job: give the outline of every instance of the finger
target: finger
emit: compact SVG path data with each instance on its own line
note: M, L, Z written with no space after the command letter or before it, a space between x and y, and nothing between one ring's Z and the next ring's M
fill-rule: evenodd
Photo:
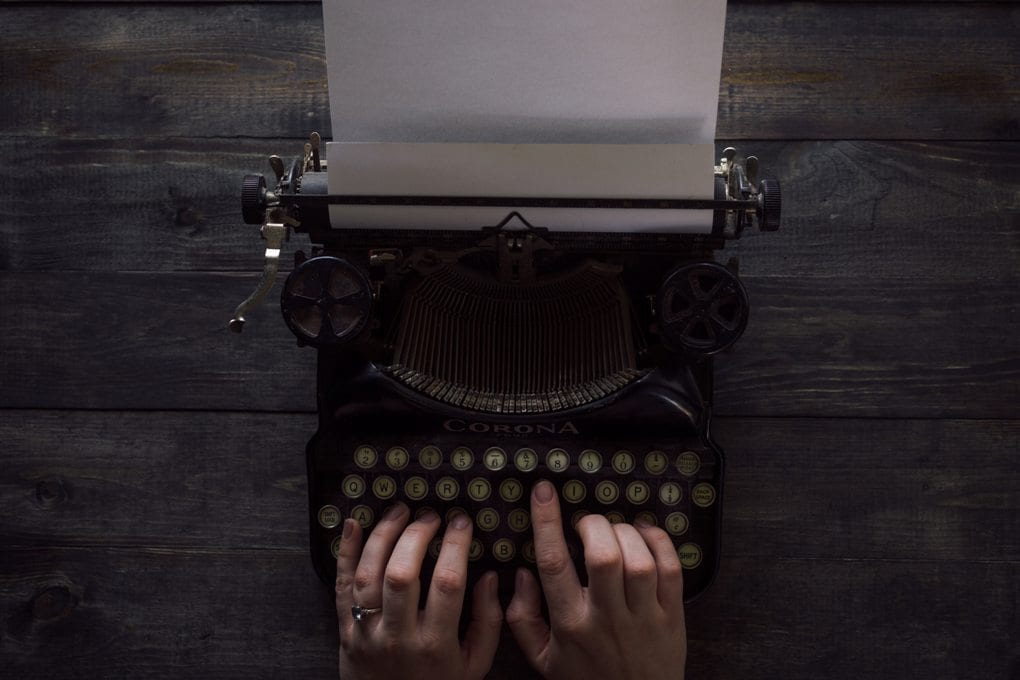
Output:
M353 590L356 570L361 554L362 529L357 521L349 518L344 522L342 535L337 560L337 575L335 583L335 600L340 629L341 637L345 636L353 622L350 612L354 602Z
M436 513L430 511L408 526L400 537L387 564L383 581L382 610L382 626L393 634L410 634L417 624L420 589L420 571L429 543L438 531L440 522Z
M626 603L631 612L644 613L654 611L650 608L659 606L657 595L657 565L642 535L630 524L617 524L612 526L623 558L623 577Z
M515 591L507 610L507 622L521 650L531 665L537 668L541 667L540 658L547 648L550 636L550 627L541 615L541 595L538 582L533 574L528 569L518 568L515 580Z
M458 513L450 522L445 533L439 555L433 573L425 609L424 622L424 631L445 635L455 635L463 606L467 579L467 563L472 531L471 519L465 513Z
M604 516L595 514L584 516L578 523L576 529L583 543L585 564L588 576L589 597L595 605L604 610L615 611L626 609L623 575L623 559L618 541L612 526Z
M681 616L683 612L683 584L682 567L672 541L666 532L659 528L653 526L637 524L637 530L641 535L656 563L657 573L657 597L660 604L667 613L678 611Z
M382 583L387 564L393 549L407 521L409 513L406 505L398 503L388 509L369 536L362 551L361 558L355 573L354 590L354 604L369 608L380 607L383 600Z
M498 580L496 572L487 572L476 584L473 590L472 617L467 629L463 646L468 677L483 677L491 668L498 646L503 616L499 603L497 593ZM451 629L456 630L456 621Z
M543 480L536 484L532 492L531 505L536 559L541 582L549 607L550 616L553 622L580 619L583 603L583 595L576 571L570 557L564 537L559 503L554 487L550 482Z

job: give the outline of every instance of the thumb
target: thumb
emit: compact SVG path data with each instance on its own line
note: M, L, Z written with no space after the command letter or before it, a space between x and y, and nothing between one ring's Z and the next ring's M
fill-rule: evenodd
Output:
M539 658L548 646L550 634L550 628L541 614L541 597L539 584L535 576L527 569L519 568L516 575L515 591L507 611L507 622L524 655L533 667L539 668Z

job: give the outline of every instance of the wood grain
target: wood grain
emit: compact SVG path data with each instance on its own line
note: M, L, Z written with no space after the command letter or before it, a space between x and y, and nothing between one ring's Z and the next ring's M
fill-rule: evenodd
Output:
M205 4L199 13L190 4L63 4L56 22L48 5L3 3L0 10L6 34L0 57L4 69L0 92L8 113L0 119L0 133L6 136L98 138L235 137L302 137L313 129L332 139L329 117L320 3ZM750 3L733 5L728 12L717 133L721 139L908 139L999 140L1020 138L1016 28L1020 9L1012 3Z
M1020 247L1020 204L1012 178L1020 175L1020 144L732 141L744 152L760 156L765 174L780 179L784 193L783 225L776 234L746 233L741 241L730 243L720 257L739 256L744 274L771 276L826 277L834 275L901 276L969 282L1014 276ZM203 270L259 272L263 245L256 228L240 222L240 178L251 172L270 173L266 159L270 153L295 154L301 140L128 140L0 140L0 155L10 161L0 166L0 185L15 188L0 219L0 270L170 271ZM296 234L286 247L284 259L309 244L306 236ZM729 140L717 144L720 153Z
M304 445L316 427L315 417L305 414L7 411L0 427L0 462L6 474L0 482L0 543L9 547L140 548L190 552L268 550L302 553L308 547ZM1020 421L718 418L713 431L727 453L723 534L725 555L739 559L854 559L1020 561L1020 475L1014 461L1020 450Z
M744 277L753 310L746 334L734 349L717 360L716 407L720 415L1014 418L1019 389L1020 355L1008 323L1017 314L1015 279L967 285L896 278L837 278L815 279ZM5 313L0 316L0 367L7 381L0 402L3 408L172 409L314 411L314 350L298 348L279 317L273 294L238 337L225 327L235 304L254 288L255 276L205 273L122 273L26 272L0 274L0 299L5 300Z
M0 646L5 676L25 680L81 677L335 678L336 640L330 597L307 568L305 555L274 551L192 552L120 549L15 549L0 554L0 615L6 623ZM726 558L715 589L688 609L690 678L815 679L820 671L833 680L924 678L935 680L980 677L989 680L1012 680L1018 661L1012 633L1017 628L1017 563L827 560ZM491 680L533 677L505 629Z

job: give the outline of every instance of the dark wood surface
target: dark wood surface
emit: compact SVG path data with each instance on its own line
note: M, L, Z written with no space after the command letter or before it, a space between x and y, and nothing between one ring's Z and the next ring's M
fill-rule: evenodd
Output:
M332 607L307 558L304 442L314 429L314 352L296 348L271 302L254 314L241 337L226 331L226 319L255 283L262 242L238 217L239 176L266 169L266 155L292 155L311 129L330 135L319 4L303 2L0 2L0 159L0 443L0 678L334 678L336 647ZM738 256L753 308L747 334L717 365L717 437L727 452L724 556L717 582L689 611L690 678L1020 679L1020 471L1020 344L1017 326L1020 247L1020 51L1017 4L919 2L733 2L728 10L718 141L757 154L784 186L784 225L777 234L750 235L722 255ZM507 633L491 679L531 677Z

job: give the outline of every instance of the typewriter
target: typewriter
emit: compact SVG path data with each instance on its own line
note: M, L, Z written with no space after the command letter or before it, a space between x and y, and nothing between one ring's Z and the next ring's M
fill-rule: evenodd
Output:
M469 567L473 576L535 562L529 514L530 489L538 479L550 479L559 490L567 539L579 573L584 577L582 546L571 526L588 513L602 513L612 522L650 521L670 534L684 569L684 597L688 602L708 588L718 567L725 456L711 436L713 358L740 338L748 320L749 304L734 263L717 263L712 254L750 227L772 232L780 226L781 199L778 181L758 178L759 161L728 148L713 168L715 195L711 200L517 196L369 196L330 192L320 138L315 133L290 163L272 155L270 177L247 175L242 182L243 221L260 227L266 243L265 270L256 291L237 308L230 328L240 332L247 314L272 288L284 242L290 232L308 235L310 251L297 253L279 299L283 318L299 344L317 349L318 428L306 447L311 558L319 577L332 585L342 521L352 516L368 531L392 502L403 501L417 514L432 508L443 518L462 511L475 520ZM712 230L695 234L567 232L531 223L534 209L707 210ZM335 228L329 210L338 205L400 206L404 208L494 206L506 212L501 220L472 229L429 230ZM433 561L441 544L437 538L429 550Z

